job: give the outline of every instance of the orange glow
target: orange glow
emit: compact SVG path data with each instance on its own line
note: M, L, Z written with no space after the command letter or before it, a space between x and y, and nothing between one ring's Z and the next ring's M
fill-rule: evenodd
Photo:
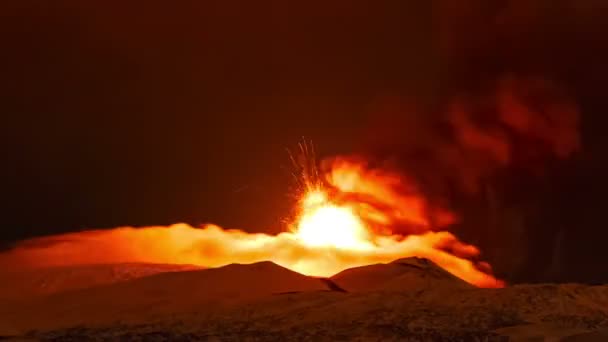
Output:
M306 195L304 199L303 212L299 220L295 234L298 239L305 245L313 247L332 247L349 250L361 250L373 248L369 241L369 233L359 218L350 208L337 206L328 202L327 197L323 192L318 191L314 191Z
M334 161L326 175L327 186L311 187L302 197L298 216L288 231L276 235L254 234L238 230L226 230L214 225L195 228L181 223L168 227L122 228L74 233L29 240L0 256L0 267L9 269L12 265L37 267L99 263L138 262L193 264L208 267L217 267L233 263L252 263L262 261L271 261L305 275L328 277L347 268L378 263L386 263L401 258L415 256L428 258L449 272L472 284L483 287L500 287L504 284L487 272L487 264L479 267L470 260L479 254L478 248L461 242L449 232L432 230L428 205L422 196L402 179L385 171L369 169L362 161L338 159ZM441 222L453 221L453 215L446 211L441 211ZM405 227L396 231L395 226Z

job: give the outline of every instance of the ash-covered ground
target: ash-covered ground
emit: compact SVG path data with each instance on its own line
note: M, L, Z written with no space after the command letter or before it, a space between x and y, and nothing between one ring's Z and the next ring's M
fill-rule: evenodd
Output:
M0 334L3 338L21 340L145 340L282 341L286 340L439 341L608 341L608 286L591 286L572 284L520 285L499 289L484 289L476 288L451 275L425 259L409 258L390 263L348 269L328 279L308 277L291 271L269 262L246 265L231 265L215 269L197 269L189 266L149 265L143 264L83 266L32 271L37 273L3 274L0 302Z

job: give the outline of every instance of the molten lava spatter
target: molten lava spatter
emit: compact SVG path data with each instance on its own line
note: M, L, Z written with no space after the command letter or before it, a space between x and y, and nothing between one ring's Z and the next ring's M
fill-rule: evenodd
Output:
M303 200L303 204L302 213L298 221L295 234L299 240L306 245L314 247L332 247L350 250L364 250L373 248L369 240L369 233L360 218L355 214L351 208L343 206L338 206L329 202L326 194L320 190L316 190L306 194Z
M444 224L454 217L448 212L430 208L423 196L401 178L382 170L369 169L362 161L340 159L334 161L326 175L325 187L321 185L309 186L302 196L298 216L288 231L275 235L245 233L239 230L226 230L214 225L196 228L183 224L168 227L122 228L74 233L25 241L14 249L0 256L0 267L9 268L13 265L38 267L98 263L137 262L192 264L209 267L216 267L234 263L252 263L262 261L270 261L306 275L328 277L350 267L390 262L400 258L415 256L428 258L449 272L472 284L483 287L499 287L504 284L489 274L487 265L479 268L472 260L479 255L478 249L462 242L448 231L431 231L430 213L439 213Z

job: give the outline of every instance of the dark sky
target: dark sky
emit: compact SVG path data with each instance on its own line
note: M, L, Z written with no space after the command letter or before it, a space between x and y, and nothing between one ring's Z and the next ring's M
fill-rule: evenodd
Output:
M321 154L351 153L369 102L378 94L426 79L428 70L429 20L396 3L373 7L341 0L332 5L322 4L291 5L281 1L265 1L254 4L247 1L182 1L169 6L165 2L143 1L102 3L17 1L3 4L2 33L2 89L3 203L2 239L11 239L46 233L94 227L162 224L183 221L195 224L209 222L252 230L279 229L278 222L290 212L285 191L291 178L286 148L295 148L303 135L314 141Z
M0 225L0 241L7 242L32 236L84 229L132 225L163 225L177 222L210 223L253 231L278 231L292 204L287 192L290 182L289 164L285 148L295 148L303 135L313 140L322 156L358 151L372 139L366 127L374 118L374 103L387 96L409 96L431 101L439 94L499 71L534 71L564 81L582 108L583 152L563 170L558 184L576 190L577 201L593 203L571 216L605 209L605 123L606 48L605 6L603 1L463 1L457 5L450 1L275 1L218 0L208 1L38 1L3 1L0 7L0 110L2 117L0 132L2 207ZM583 220L589 233L589 225L604 225L598 215ZM588 196L581 188L593 189Z

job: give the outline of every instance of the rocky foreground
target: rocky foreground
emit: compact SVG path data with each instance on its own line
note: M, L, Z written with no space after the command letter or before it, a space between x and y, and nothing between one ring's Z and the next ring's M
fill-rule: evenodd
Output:
M52 290L39 291L33 277L21 277L22 287L31 293L27 297L22 289L17 297L0 297L0 335L7 339L60 340L213 340L218 341L283 340L477 341L608 341L608 286L560 285L534 285L514 286L502 289L475 289L426 260L411 258L390 263L349 269L329 279L307 277L268 262L203 270L154 267L158 274L151 274L149 266L142 265L146 272L131 271L137 265L129 265L131 278L118 277L115 282L109 284L107 267L95 266L105 271L103 281L95 281L90 284L75 276L73 269L69 270L70 277L80 279L78 288L71 285L61 270L53 270L54 279L44 280L55 284ZM15 280L6 282L13 287L18 285ZM89 269L88 277L96 278Z

